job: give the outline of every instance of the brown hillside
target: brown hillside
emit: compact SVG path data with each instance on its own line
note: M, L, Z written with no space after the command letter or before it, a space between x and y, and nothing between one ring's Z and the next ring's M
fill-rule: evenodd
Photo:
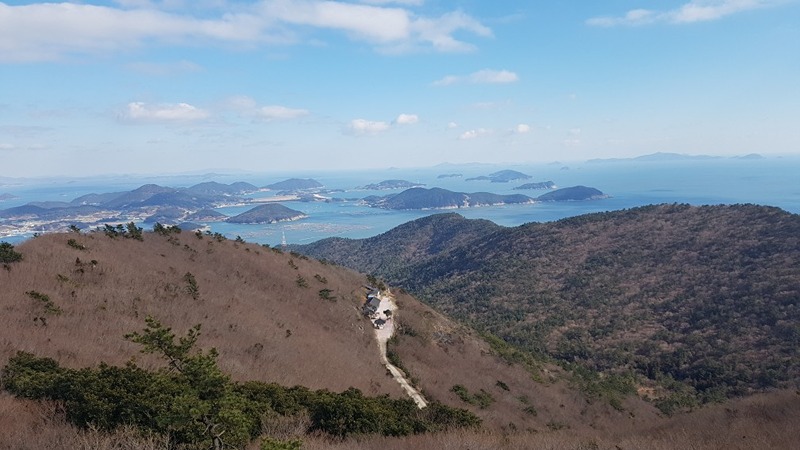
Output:
M362 281L356 273L283 254L256 245L216 240L209 236L198 237L188 232L171 239L151 233L144 234L144 242L96 233L44 235L16 247L25 259L0 272L0 304L4 326L0 332L0 365L18 350L55 358L65 366L80 367L105 362L121 365L132 358L143 359L138 346L123 339L123 334L143 328L145 316L152 315L181 334L195 323L203 325L199 347L219 349L221 367L238 380L252 379L340 391L352 386L372 394L388 393L399 396L401 390L386 378L369 324L358 312ZM64 311L59 315L47 312L43 302L25 294L31 290L48 296L56 308ZM193 276L199 291L195 300L188 291L187 273ZM331 289L338 301L321 300L318 293L323 288ZM297 276L305 278L308 288L298 287ZM326 284L315 279L315 275L325 276ZM85 251L68 245L71 239Z
M144 241L94 234L55 234L40 236L15 248L25 259L0 272L0 304L4 325L0 333L0 365L19 350L54 358L67 367L91 366L103 362L120 365L133 358L153 368L164 364L138 352L140 347L123 339L123 334L143 328L145 316L152 315L181 334L195 323L203 326L199 347L215 347L220 353L220 366L237 380L255 380L341 391L353 386L370 395L404 396L381 364L371 325L358 311L364 297L364 277L350 270L255 245L188 233L168 237L145 232ZM589 403L554 372L537 383L522 366L512 366L493 354L492 348L470 330L455 324L408 295L398 294L400 309L397 319L404 331L390 346L427 396L448 405L470 409L482 418L487 427L547 430L550 422L581 429L612 430L656 417L652 407L635 399L625 406L639 415L634 421L628 412L615 411L603 402ZM475 395L482 390L492 398L485 406L467 403L451 390L459 384ZM336 301L320 299L319 289L331 289ZM196 299L190 291L187 273L196 279ZM300 276L308 287L297 284Z

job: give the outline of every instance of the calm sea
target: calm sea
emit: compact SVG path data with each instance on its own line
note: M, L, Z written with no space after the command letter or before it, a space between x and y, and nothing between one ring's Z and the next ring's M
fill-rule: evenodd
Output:
M800 158L785 157L755 160L723 159L664 162L614 162L517 166L442 166L424 169L395 169L376 171L229 175L216 174L212 175L101 178L70 180L29 180L0 183L0 194L9 193L19 198L0 202L0 209L21 205L31 201L68 201L85 194L131 190L147 182L174 187L185 187L204 181L231 182L244 181L261 186L291 177L314 178L330 189L342 190L329 195L342 199L356 199L371 195L385 195L396 191L366 191L356 187L389 179L400 179L461 192L491 192L501 194L522 193L534 197L546 191L517 191L512 189L524 182L494 183L487 181L466 181L467 178L484 175L503 169L514 169L533 176L532 181L553 181L560 187L582 185L596 188L611 196L607 200L484 207L455 210L467 218L483 218L505 226L514 226L530 222L544 222L587 213L616 210L651 204L676 202L697 205L748 203L776 206L793 213L800 213ZM390 211L367 207L349 200L327 203L285 202L286 206L309 214L308 219L271 225L209 224L212 230L233 238L240 236L247 241L275 245L280 243L284 234L288 243L306 243L332 236L359 238L374 236L408 221L443 211ZM245 211L250 207L229 207L218 210L230 216ZM0 237L17 243L28 236ZM461 174L461 177L437 178L443 174ZM270 194L260 193L253 196L264 196Z

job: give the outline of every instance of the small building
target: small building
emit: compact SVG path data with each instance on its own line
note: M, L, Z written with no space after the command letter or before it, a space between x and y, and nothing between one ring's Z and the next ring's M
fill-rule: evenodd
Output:
M382 319L378 319L374 321L374 327L377 329L381 329L385 326L386 322L386 321Z
M380 306L380 299L376 296L369 296L367 301L363 307L364 314L369 316L377 314L378 310Z

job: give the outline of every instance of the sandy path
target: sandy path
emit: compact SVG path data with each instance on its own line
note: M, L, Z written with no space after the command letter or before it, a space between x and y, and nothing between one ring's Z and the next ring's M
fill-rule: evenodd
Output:
M420 409L427 407L427 402L419 391L413 387L401 370L389 362L387 356L387 341L393 336L395 319L391 317L382 329L375 329L376 337L380 350L381 360L390 372L392 376L412 399ZM392 317L396 317L397 306L391 296L384 293L380 298L381 302L379 310L379 318L386 320L386 317L383 312L387 310L392 311Z

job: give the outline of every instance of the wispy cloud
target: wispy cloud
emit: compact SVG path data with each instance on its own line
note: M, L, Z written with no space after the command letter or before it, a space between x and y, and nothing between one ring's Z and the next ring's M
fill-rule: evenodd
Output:
M498 70L484 69L464 76L450 75L446 76L439 80L433 82L433 86L448 86L461 83L476 84L507 84L516 82L520 79L516 73L506 70Z
M246 6L219 1L201 17L194 15L191 6L179 0L163 1L126 0L117 2L119 6L106 6L77 3L42 3L16 6L0 3L0 62L29 62L58 60L73 55L114 52L153 44L180 45L195 45L199 40L244 47L256 47L273 43L303 42L303 34L310 34L319 29L339 31L354 40L367 42L379 50L398 53L423 49L445 52L469 51L475 47L463 39L465 35L487 37L492 35L491 30L469 15L459 10L431 17L417 14L408 8L423 3L415 0L371 1L361 4L342 1L304 0L265 0Z
M785 2L785 0L693 0L673 10L660 10L638 9L631 10L621 16L603 16L591 18L586 21L588 25L605 27L624 26L637 26L660 23L682 24L717 20L736 13L772 6Z
M233 110L241 116L265 121L297 119L309 115L310 111L299 108L292 108L281 105L268 105L260 106L253 98L246 96L237 96L227 99L226 106Z
M353 119L348 126L348 130L350 134L361 135L375 135L379 133L384 132L390 129L390 123L383 121L371 121L364 119Z
M191 122L206 119L210 117L210 113L204 110L187 103L165 104L152 105L142 102L132 102L127 105L126 109L121 118L124 120L134 122L167 123Z

